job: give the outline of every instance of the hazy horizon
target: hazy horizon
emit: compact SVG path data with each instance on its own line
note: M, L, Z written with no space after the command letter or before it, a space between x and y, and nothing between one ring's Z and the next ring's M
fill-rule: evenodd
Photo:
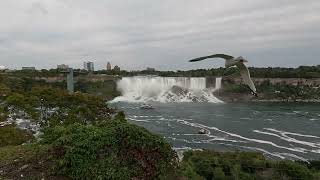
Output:
M38 69L45 69L56 68L57 64L67 64L75 68L82 68L84 61L93 61L96 69L104 69L108 61L113 65L117 65L126 70L140 70L151 67L161 70L183 70L216 68L224 65L224 60L211 60L195 63L187 63L188 60L196 57L218 53L224 53L236 56L242 56L249 60L248 67L297 67L303 65L311 66L320 64L320 35L320 2L316 0L311 0L307 2L298 0L247 0L243 1L233 0L220 1L216 0L190 1L181 0L173 1L168 0L158 1L128 1L124 2L112 0L101 1L95 0L90 1L80 0L12 0L8 1L1 1L0 12L0 41L0 66L5 66L11 69L20 69L24 66L34 66Z

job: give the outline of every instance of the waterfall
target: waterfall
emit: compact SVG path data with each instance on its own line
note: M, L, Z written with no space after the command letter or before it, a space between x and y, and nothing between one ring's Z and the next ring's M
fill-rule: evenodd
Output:
M132 102L149 102L147 101L166 102L210 102L217 103L222 101L218 100L213 94L214 89L206 89L206 78L191 77L169 77L147 76L136 76L134 77L125 77L117 82L117 89L121 92L121 96L114 99L113 102L121 101Z
M222 77L217 77L215 83L215 89L217 90L221 88Z

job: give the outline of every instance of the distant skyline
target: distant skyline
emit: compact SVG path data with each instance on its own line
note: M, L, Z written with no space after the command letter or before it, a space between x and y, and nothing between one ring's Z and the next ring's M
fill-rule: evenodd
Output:
M141 0L137 1L93 0L0 0L0 66L5 66L11 69L20 69L24 66L34 66L38 69L47 68L56 68L58 64L65 64L75 68L82 68L84 61L93 61L96 69L105 69L109 61L113 66L117 65L126 70L139 70L151 67L161 70L183 70L224 66L224 60L209 60L197 63L188 63L187 60L200 56L218 53L224 53L236 56L243 56L249 60L248 66L263 67L296 67L302 65L320 65L320 0L303 1L299 0L226 0L222 1L216 0L165 0L159 1Z

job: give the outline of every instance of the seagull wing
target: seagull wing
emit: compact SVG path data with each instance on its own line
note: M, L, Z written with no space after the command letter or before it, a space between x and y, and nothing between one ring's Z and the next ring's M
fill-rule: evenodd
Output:
M204 60L210 58L222 58L226 60L233 59L234 57L229 55L223 54L215 54L213 55L205 56L196 58L188 61L190 62L194 62Z
M250 73L248 69L244 64L245 63L240 62L235 65L239 68L239 71L243 80L246 85L248 85L251 90L255 93L256 93L256 89L254 84L250 76Z

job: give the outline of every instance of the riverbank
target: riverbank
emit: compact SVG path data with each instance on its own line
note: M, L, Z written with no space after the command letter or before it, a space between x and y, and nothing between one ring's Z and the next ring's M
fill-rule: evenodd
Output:
M224 102L230 103L235 102L270 102L278 103L276 102L289 103L320 103L320 99L317 98L313 99L295 99L289 98L279 99L259 94L258 97L256 97L250 94L244 93L237 93L225 92L221 91L219 92L214 92L214 94L216 97Z
M299 78L252 78L255 84L257 91L258 96L256 97L250 94L250 92L247 86L243 84L241 78L223 78L222 83L222 88L215 92L214 93L216 96L226 102L295 102L316 103L320 103L320 79L318 78L309 79Z

